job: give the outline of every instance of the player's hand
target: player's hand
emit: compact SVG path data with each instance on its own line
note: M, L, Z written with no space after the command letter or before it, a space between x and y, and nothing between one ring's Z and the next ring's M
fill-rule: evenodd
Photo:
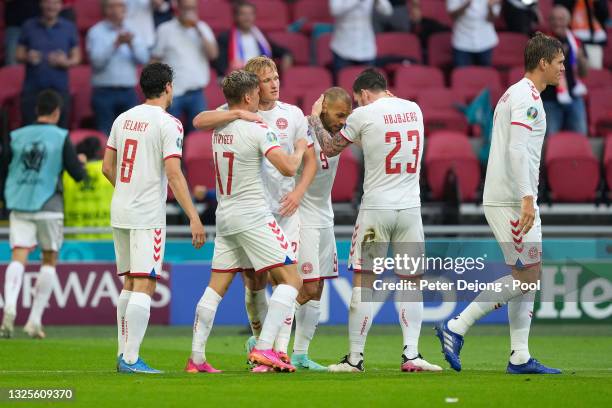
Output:
M533 200L533 196L526 196L522 198L520 219L518 229L522 231L523 235L527 234L532 227L534 223L535 219L535 209Z
M279 214L286 217L292 216L297 210L300 204L301 200L303 196L303 193L299 191L293 191L286 194L281 198L280 203L281 205Z
M204 245L205 239L205 231L204 227L198 217L198 219L190 221L190 227L192 235L192 244L195 249L200 249Z
M240 110L238 111L239 117L240 119L252 122L263 122L263 118L255 113L245 110Z
M312 107L311 111L311 115L314 116L320 116L322 109L323 104L324 96L322 93L320 96L315 102Z

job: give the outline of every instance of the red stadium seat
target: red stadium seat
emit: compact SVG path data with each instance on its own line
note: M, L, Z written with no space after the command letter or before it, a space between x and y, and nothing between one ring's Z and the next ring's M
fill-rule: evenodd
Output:
M104 19L104 17L100 0L78 0L80 1L75 1L73 6L76 17L76 22L79 32L84 33L95 24Z
M211 81L208 86L204 89L204 93L206 100L207 105L207 109L213 110L226 103L226 101L221 88L216 82Z
M538 7L543 18L537 28L540 32L550 32L549 25L549 17L551 13L552 9L554 5L554 0L538 0Z
M302 104L301 102L302 109L305 115L309 115L312 109L313 105L321 95L325 92L326 88L316 89L310 90L302 95L302 100ZM348 93L351 94L353 93Z
M420 63L422 58L420 43L418 38L415 34L394 32L390 32L386 33L381 33L376 35L377 58L392 57L399 57L411 60L413 62Z
M452 53L451 38L452 34L449 32L439 32L431 35L428 40L428 64L443 69L450 67L453 63Z
M190 189L197 185L205 185L209 190L216 188L215 174L212 147L212 131L193 131L186 136L184 147L184 160L187 179Z
M612 191L612 133L607 136L605 146L603 160L605 177L609 191Z
M439 68L419 65L412 65L410 66L403 66L398 68L395 73L394 80L394 89L396 90L408 88L419 90L427 88L444 88L444 77L442 72Z
M232 27L233 23L232 11L231 8L230 3L223 0L199 0L198 14L200 19L206 22L216 34L228 30Z
M452 72L451 77L451 86L455 89L468 89L473 90L477 93L483 89L487 88L492 91L495 90L497 91L502 88L501 76L499 72L493 68L487 67L470 66L468 67L455 68Z
M97 130L91 129L74 129L69 131L70 142L75 146L87 138L94 137L98 139L100 143L101 147L99 154L99 157L102 157L104 153L104 150L107 144L107 137L104 133Z
M428 133L440 130L452 130L464 133L468 132L468 124L464 115L457 109L457 105L465 105L466 99L464 93L456 90L444 88L433 88L420 91L417 96L417 101L422 110L423 114L426 131Z
M261 30L265 32L286 30L289 23L289 10L287 5L284 1L278 0L253 0L252 2L256 7L256 26Z
M286 89L299 90L302 94L314 88L318 89L332 87L332 77L329 71L325 68L312 66L296 66L288 69L282 76L281 81Z
M604 135L610 133L612 130L612 89L608 88L609 89L597 89L589 92L589 100L588 109L590 134L591 136Z
M522 65L520 66L516 66L512 68L508 71L507 78L507 84L506 82L507 87L509 87L521 80L524 77L525 73L524 67Z
M606 69L612 70L612 41L608 41L606 46L603 52L604 54L604 65ZM608 39L609 38L611 38L609 33Z
M595 90L612 87L612 75L608 69L589 69L586 77L581 79L586 85L588 90Z
M276 31L268 34L268 40L278 45L289 49L293 56L296 65L310 65L310 45L308 37L300 33L294 33L283 31Z
M498 32L499 41L498 45L494 48L493 54L492 65L498 68L507 69L516 65L518 61L523 61L525 48L528 38L525 34L506 32Z
M343 88L352 95L352 90L353 84L358 75L364 70L372 67L363 65L347 66L338 72L338 86ZM386 79L388 77L384 71L378 70Z
M333 58L332 53L330 46L331 40L331 34L327 33L319 36L316 40L316 60L318 65L323 66L330 66L332 62Z
M435 20L451 29L453 23L450 14L447 12L445 0L428 0L420 3L421 11L423 17Z
M69 76L70 92L73 99L70 122L72 128L80 128L85 120L92 120L94 115L91 106L91 100L92 92L91 81L92 71L90 65L80 65L69 69Z
M305 33L311 33L314 24L319 23L333 24L334 20L329 11L328 0L299 0L294 4L292 16L292 22L304 18L306 21L302 28Z
M337 173L332 190L331 195L333 202L348 202L353 201L359 180L360 174L360 166L358 161L353 154L350 147L346 147L340 155Z
M293 88L280 88L280 101L289 104L295 105L301 107L302 100L303 96L303 91Z
M466 135L456 132L445 132L438 135L433 134L427 138L427 142L425 146L425 164L427 181L432 192L432 198L437 200L442 198L444 191L445 182L448 172L453 169L457 177L462 201L476 201L476 192L480 182L480 165L476 156Z
M582 134L571 132L560 132L548 137L545 156L545 162L548 178L548 184L550 188L553 201L570 202L588 202L594 200L600 179L600 172L599 163L593 153L588 139Z
M6 66L0 68L0 83L3 85L0 88L0 106L7 110L9 121L9 129L15 129L21 125L20 93L21 93L25 76L25 66L21 64L16 65Z

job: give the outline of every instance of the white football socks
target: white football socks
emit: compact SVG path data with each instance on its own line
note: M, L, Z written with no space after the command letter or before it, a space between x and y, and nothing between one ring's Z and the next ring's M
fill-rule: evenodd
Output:
M271 349L278 334L287 317L292 312L294 303L298 293L297 289L287 284L280 284L275 289L269 301L268 310L256 347L257 349L262 350Z
M398 315L403 337L404 354L408 359L412 359L418 357L418 345L423 316L423 307L422 292L419 290L402 292L402 301L397 303Z
M448 322L449 329L455 333L463 336L475 322L490 312L501 307L510 300L522 294L520 288L513 289L513 279L512 275L506 275L493 282L499 283L501 288L500 293L493 290L487 290L483 291L456 317Z
M117 356L121 355L124 351L127 336L126 327L125 316L127 307L132 291L130 291L123 289L120 294L117 300L117 329L118 349Z
M362 358L368 333L372 323L373 314L371 301L373 292L371 288L353 287L350 305L348 330L349 328L349 360L351 364L358 364ZM362 299L367 300L362 302Z
M302 305L296 305L296 309L295 316L296 326L293 350L293 354L308 354L309 345L313 338L319 321L320 313L320 300L310 300Z
M28 321L30 323L36 326L40 326L42 323L42 317L44 310L46 307L51 294L56 277L56 271L55 267L48 265L42 265L41 267L36 281L34 298Z
M247 314L252 331L252 332L255 337L259 337L266 315L268 307L268 302L265 289L255 291L251 291L249 288L245 287L245 303Z
M287 354L288 347L291 335L291 333L296 306L295 301L291 308L285 317L274 343L274 351L281 352Z
M127 333L127 339L124 350L123 360L128 364L134 364L138 359L140 346L144 337L148 324L150 313L151 298L148 294L140 292L132 292L126 308L126 312L125 316Z
M535 295L535 291L531 291L514 298L508 302L508 313L511 342L511 349L510 362L513 364L524 364L531 358L528 346L528 340L532 318Z
M196 312L193 329L192 350L191 358L195 364L203 364L206 360L205 351L206 343L211 331L218 306L222 298L214 289L207 287L203 295L199 301L196 308Z
M6 270L4 289L4 313L16 316L18 295L21 289L25 267L21 262L16 261L12 261L8 266Z

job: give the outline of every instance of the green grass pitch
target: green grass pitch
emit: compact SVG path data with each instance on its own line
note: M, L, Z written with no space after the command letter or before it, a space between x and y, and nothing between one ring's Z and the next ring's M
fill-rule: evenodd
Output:
M14 339L0 341L0 388L73 388L75 397L73 402L54 402L52 406L123 407L165 407L189 406L200 407L247 406L326 407L410 406L427 407L445 406L484 407L612 407L612 326L550 325L540 323L533 326L530 343L531 353L545 363L563 369L565 374L556 376L508 375L504 373L509 349L508 327L504 326L477 326L468 334L462 354L464 369L460 374L450 370L441 355L438 342L430 325L423 325L420 348L427 360L443 365L443 373L401 373L399 369L401 346L400 328L396 326L373 326L366 348L366 374L286 373L254 374L247 372L243 348L246 337L235 327L215 327L209 340L207 358L218 368L226 371L221 375L182 373L191 346L191 329L187 327L149 327L140 355L152 366L167 372L159 376L121 375L115 372L116 333L114 327L48 327L46 340L29 340L20 331ZM334 363L347 352L347 328L343 327L320 327L311 347L311 357L324 364ZM0 405L39 406L43 403L8 403L4 400Z

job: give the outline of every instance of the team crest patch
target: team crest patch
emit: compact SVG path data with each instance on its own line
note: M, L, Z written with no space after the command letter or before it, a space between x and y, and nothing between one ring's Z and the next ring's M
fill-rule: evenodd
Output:
M536 119L538 115L538 110L534 107L530 107L527 111L527 118L531 119L532 120Z
M305 274L309 274L312 273L313 269L313 267L312 263L308 262L307 262L303 264L301 268L303 273Z
M279 143L277 135L273 132L267 132L266 137L267 141L271 143Z
M180 137L176 139L176 145L178 149L181 149L183 145L183 138L180 138Z
M538 258L538 250L536 247L532 247L528 252L529 257L534 260Z
M287 129L288 125L288 121L284 118L278 118L276 122L276 126L279 130L283 130Z

